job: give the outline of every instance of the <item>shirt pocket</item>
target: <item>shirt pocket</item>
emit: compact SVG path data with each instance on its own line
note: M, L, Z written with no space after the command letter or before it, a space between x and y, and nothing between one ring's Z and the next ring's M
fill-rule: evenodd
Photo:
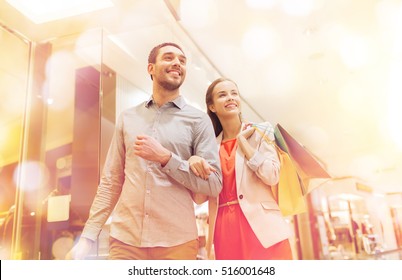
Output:
M277 203L273 201L264 201L260 202L263 209L269 211L280 211L280 209Z

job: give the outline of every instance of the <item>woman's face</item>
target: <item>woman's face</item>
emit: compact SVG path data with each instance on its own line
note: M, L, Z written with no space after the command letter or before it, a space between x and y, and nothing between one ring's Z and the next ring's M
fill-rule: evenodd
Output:
M212 94L213 98L213 104L209 105L209 109L216 114L219 118L224 117L229 117L234 116L238 117L240 112L240 104L241 104L239 92L237 86L233 82L229 81L223 81L218 83L213 90Z

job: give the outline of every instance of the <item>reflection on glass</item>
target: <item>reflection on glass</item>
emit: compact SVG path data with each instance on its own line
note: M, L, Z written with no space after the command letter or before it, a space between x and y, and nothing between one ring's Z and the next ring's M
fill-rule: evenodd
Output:
M18 235L13 233L15 221L22 225L22 215L31 219L29 213L22 213L15 207L16 196L19 192L19 178L17 172L21 162L21 157L23 130L23 121L28 85L28 76L30 49L30 45L29 41L0 24L0 96L2 101L0 103L0 213L0 259L8 259L13 258L12 244L16 242L26 243L29 239L29 234L19 232Z

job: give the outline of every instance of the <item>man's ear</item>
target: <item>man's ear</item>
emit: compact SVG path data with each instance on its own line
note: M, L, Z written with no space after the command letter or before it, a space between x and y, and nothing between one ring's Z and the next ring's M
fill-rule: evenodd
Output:
M149 74L152 75L154 68L154 64L150 63L148 63L147 69Z

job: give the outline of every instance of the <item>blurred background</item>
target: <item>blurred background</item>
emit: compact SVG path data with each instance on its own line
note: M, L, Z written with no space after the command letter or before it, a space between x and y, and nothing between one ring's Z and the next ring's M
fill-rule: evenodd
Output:
M233 79L238 84L243 103L243 114L246 120L279 123L331 177L324 178L308 177L308 166L304 166L307 176L305 185L309 212L286 218L295 233L292 242L295 259L399 259L402 245L402 83L402 0L234 0L69 0L0 0L0 259L62 259L79 235L95 193L117 116L121 111L147 99L151 92L151 81L146 71L148 53L154 45L167 41L176 42L183 47L188 58L187 77L181 91L189 103L205 111L204 101L206 89L215 78L223 76ZM107 257L107 224L92 255L95 259ZM208 214L205 205L195 207L201 237L205 236ZM205 257L200 250L200 260Z

